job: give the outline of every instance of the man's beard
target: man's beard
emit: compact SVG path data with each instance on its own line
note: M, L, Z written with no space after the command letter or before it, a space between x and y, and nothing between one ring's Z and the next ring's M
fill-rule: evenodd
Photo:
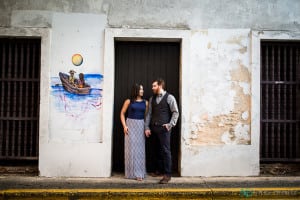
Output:
M159 92L159 90L153 90L153 92L156 96Z

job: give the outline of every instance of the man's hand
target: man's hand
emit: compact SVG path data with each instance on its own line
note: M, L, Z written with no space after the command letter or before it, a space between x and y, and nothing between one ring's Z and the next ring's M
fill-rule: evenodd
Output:
M146 132L145 133L146 137L149 137L151 135L151 131L148 129L144 131Z
M162 126L166 128L168 132L169 131L170 131L172 127L171 126L170 124L163 124Z

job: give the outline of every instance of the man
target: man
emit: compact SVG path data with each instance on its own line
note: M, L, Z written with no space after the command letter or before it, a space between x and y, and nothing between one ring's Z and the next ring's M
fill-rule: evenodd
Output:
M156 162L158 166L155 166L158 168L156 174L163 173L163 177L159 183L164 184L168 183L171 179L172 166L171 151L170 145L171 129L176 125L179 115L178 107L175 99L173 95L169 94L165 91L165 83L163 79L156 79L152 84L153 96L149 100L149 105L148 112L146 116L145 125L145 134L147 138L151 135L156 138L157 142L158 142L159 152L157 152L157 160Z
M75 79L74 75L76 72L75 71L71 69L69 72L70 74L69 79L69 83L73 85L74 87L75 85Z

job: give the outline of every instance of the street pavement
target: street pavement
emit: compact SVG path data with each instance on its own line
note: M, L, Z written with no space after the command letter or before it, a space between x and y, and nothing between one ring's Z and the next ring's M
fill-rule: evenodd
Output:
M154 177L148 176L142 181L138 181L129 179L125 179L122 175L117 175L107 178L51 178L35 176L9 175L0 175L0 190L9 189L49 189L87 189L96 188L100 189L115 188L187 188L247 188L254 187L258 188L273 187L300 187L300 176L292 177L273 177L269 176L261 177L262 176L254 177L172 177L172 180L167 184L163 185L158 183L161 177Z
M53 197L55 200L57 196L62 197L66 197L66 199L79 199L88 197L91 199L129 199L154 198L171 199L175 198L184 199L218 199L218 197L225 199L246 198L261 199L259 198L270 199L300 199L300 176L290 176L276 177L272 176L244 177L173 177L171 181L167 184L158 184L161 177L154 177L148 176L142 181L125 179L122 175L118 174L108 178L51 178L35 176L21 175L0 175L0 200L5 199L15 199L15 197L27 199L38 199L41 197Z

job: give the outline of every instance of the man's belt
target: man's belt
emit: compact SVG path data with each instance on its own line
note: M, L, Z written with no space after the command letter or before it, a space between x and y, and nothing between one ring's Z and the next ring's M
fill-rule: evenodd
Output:
M153 126L162 126L163 124L156 122L150 124Z

